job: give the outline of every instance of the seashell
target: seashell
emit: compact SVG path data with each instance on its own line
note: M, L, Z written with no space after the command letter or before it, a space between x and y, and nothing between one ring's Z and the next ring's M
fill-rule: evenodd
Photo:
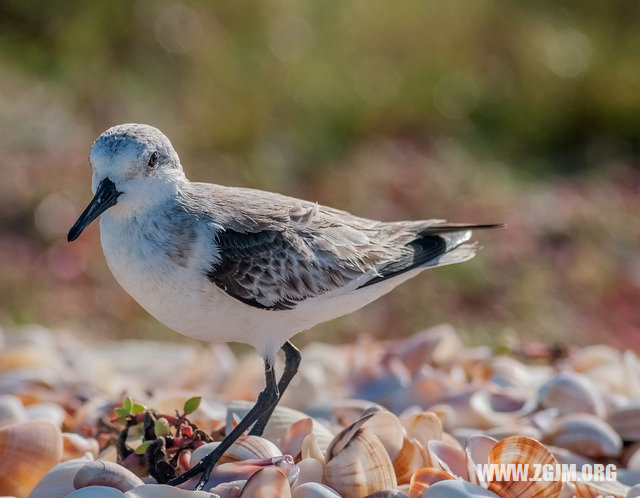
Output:
M127 498L215 498L215 495L204 491L191 491L167 485L155 484L145 484L126 492L122 495Z
M474 393L470 398L469 403L472 410L475 414L475 427L486 429L497 426L504 426L512 424L519 418L531 412L536 408L537 402L534 398L526 396L519 395L514 392L501 389L494 389L488 390L484 389Z
M74 491L73 480L75 475L79 469L91 460L89 456L65 461L56 465L41 479L29 495L29 498L63 498Z
M414 473L419 469L423 467L430 466L432 460L423 445L416 439L410 439L405 437L403 441L403 445L401 450L393 463L394 470L397 478L398 484L402 484L409 483Z
M404 431L400 421L395 415L388 411L384 410L374 412L361 426L369 430L380 440L392 461L396 459L403 446L404 435Z
M26 409L29 419L34 420L42 419L52 421L56 426L61 427L66 417L66 413L60 405L53 403L48 403L39 403L28 406Z
M313 458L305 458L300 460L297 465L300 470L298 477L292 486L294 490L301 485L308 482L321 482L323 478L324 470L323 464Z
M422 445L426 447L430 440L440 440L442 433L442 423L439 417L434 412L422 412L401 421L406 429L409 437L417 439Z
M602 418L605 414L605 405L601 394L591 380L587 377L581 374L570 371L565 371L557 374L541 387L538 393L540 404L545 408L554 408L558 409L561 415L569 413L590 413Z
M257 472L249 479L244 487L240 496L242 498L291 498L291 490L287 478L283 472L276 467L271 466L263 469Z
M60 462L62 454L62 436L59 428L49 421L39 420L37 421L29 421L12 424L0 428L0 470L0 489L4 494L20 496L27 495L47 472Z
M578 350L572 357L569 362L573 370L583 373L589 371L598 366L620 364L622 360L620 351L608 345L591 345Z
M455 479L450 474L441 469L437 469L429 467L418 469L411 477L408 498L419 498L423 496L423 492L430 486L441 481Z
M427 447L434 467L439 468L443 470L452 476L461 478L465 480L469 480L466 454L461 450L440 441L433 440L428 443Z
M98 460L87 463L81 468L77 472L73 481L73 484L76 489L92 486L105 486L114 488L124 492L128 491L144 484L140 478L127 469L115 463Z
M535 464L546 465L557 465L556 461L552 454L539 442L530 438L517 436L504 439L495 444L489 454L489 464L514 464L518 465L527 464L528 480L492 481L487 488L503 498L524 496L531 497L539 497L556 496L560 493L562 486L560 481L533 481Z
M392 351L393 354L400 358L412 375L416 373L423 364L428 363L435 365L440 365L449 363L454 360L463 348L463 343L459 334L449 324L445 324L436 326L414 335L398 344Z
M205 485L205 489L210 489L220 484L235 481L242 481L250 479L255 473L266 467L274 466L282 470L291 483L298 477L299 471L291 456L285 455L283 456L257 460L247 460L216 465L212 471L208 481ZM180 488L187 489L193 489L199 480L200 476L197 476L179 485Z
M269 440L256 436L249 435L243 436L237 439L229 449L223 454L218 463L256 459L264 459L282 456L282 454L278 447Z
M627 486L634 486L640 483L640 471L626 468L618 468L616 471L616 477L619 482Z
M266 426L262 437L270 441L275 444L277 444L293 424L309 416L299 411L281 406L277 406ZM233 429L233 416L236 415L241 419L253 407L254 403L243 401L232 401L228 407L226 423L227 434ZM317 437L318 444L324 453L333 437L330 431L313 419L313 427L312 431Z
M577 481L574 483L575 489L575 498L599 498L603 497L612 498L626 498L628 495L630 487L616 481L604 481L600 482L590 481Z
M445 432L443 432L440 438L441 441L460 450L463 450L463 446L460 441L454 437L454 436L449 433Z
M617 457L622 451L622 441L619 435L605 422L593 415L587 414L573 414L562 417L555 422L545 438L545 442L571 450L588 457L594 458L603 457Z
M292 498L342 498L335 490L325 485L318 482L308 482L294 488L292 494Z
M513 436L525 436L534 439L541 439L542 435L541 431L537 428L519 423L515 423L507 426L498 426L485 431L485 435L494 438L498 440Z
M429 410L437 415L440 420L442 424L443 430L450 430L457 426L457 418L455 410L451 406L444 404L438 404L430 406Z
M62 433L63 443L63 450L62 461L80 458L86 454L91 455L91 459L96 459L100 448L97 440L90 438L85 438L77 434L71 433Z
M102 486L91 486L86 488L82 488L74 491L64 497L65 498L121 498L125 497L125 494L118 490L114 488Z
M496 494L489 490L468 482L457 480L443 480L428 487L422 496L425 498L501 498Z
M640 441L640 400L636 399L625 406L616 410L609 416L608 421L611 426L620 436L625 441Z
M212 488L208 490L212 495L221 498L239 498L243 488L248 480L239 480L235 481L221 483Z
M553 455L560 464L576 464L579 468L586 464L591 465L595 464L596 461L574 452L565 448L558 447L550 445L544 445Z
M301 446L301 458L304 459L308 458L312 458L318 461L324 467L326 461L325 456L322 450L319 445L317 434L312 433L307 436L304 439Z
M289 454L295 459L300 455L303 439L312 432L313 424L313 420L310 418L306 418L298 421L292 425L278 443L278 446L283 454Z
M9 394L4 395L0 395L0 427L11 424L21 422L28 420L27 413L20 399L16 396Z
M327 450L327 463L325 469L325 480L329 486L346 498L365 496L370 493L382 489L393 489L397 484L396 478L390 458L380 440L368 429L361 427L371 415L359 420L336 435Z
M475 484L482 484L486 482L476 472L476 464L487 464L489 461L489 455L491 450L496 443L496 439L488 436L472 436L466 441L464 449L467 463L467 469L469 477L469 481Z
M366 496L365 498L407 498L407 496L404 492L400 490L395 489L393 490L383 490L377 491Z

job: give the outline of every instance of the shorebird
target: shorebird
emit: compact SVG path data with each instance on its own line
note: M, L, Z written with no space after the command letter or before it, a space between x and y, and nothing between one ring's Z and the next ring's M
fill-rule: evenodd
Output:
M69 232L68 241L74 241L91 222L100 216L101 245L109 268L120 285L149 313L180 334L208 341L240 342L252 345L263 358L266 384L252 409L210 454L186 472L168 482L175 485L202 474L196 489L202 489L215 463L236 439L248 430L260 436L278 401L298 369L302 355L289 340L295 334L361 308L427 268L466 261L475 255L476 245L470 242L471 230L496 227L488 224L453 224L437 219L389 222L370 220L308 201L257 190L191 182L186 177L177 154L168 138L155 127L139 124L122 124L104 131L93 144L89 157L94 197ZM275 356L281 348L285 354L285 367L278 381L274 369Z

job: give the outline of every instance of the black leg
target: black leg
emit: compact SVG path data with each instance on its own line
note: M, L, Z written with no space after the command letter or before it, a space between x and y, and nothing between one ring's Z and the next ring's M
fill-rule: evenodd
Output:
M274 369L265 359L265 367L266 387L259 395L256 403L240 422L211 453L202 459L192 468L168 482L169 485L178 485L203 472L195 490L202 490L208 479L213 468L219 459L224 453L251 425L276 404L279 396Z
M301 361L301 353L289 340L281 347L285 354L285 365L283 373L278 383L279 397L275 404L258 419L251 431L250 434L253 435L261 436L267 423L273 412L279 400L288 386L290 382L297 372Z

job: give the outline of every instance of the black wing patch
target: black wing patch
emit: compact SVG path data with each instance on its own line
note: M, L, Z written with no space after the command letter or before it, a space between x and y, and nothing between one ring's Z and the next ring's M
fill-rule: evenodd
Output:
M435 235L425 235L414 240L406 246L413 249L413 253L402 258L393 261L379 269L378 270L379 275L369 280L358 288L366 287L396 276L412 269L420 267L435 258L439 257L447 252L447 246L446 242L442 237Z

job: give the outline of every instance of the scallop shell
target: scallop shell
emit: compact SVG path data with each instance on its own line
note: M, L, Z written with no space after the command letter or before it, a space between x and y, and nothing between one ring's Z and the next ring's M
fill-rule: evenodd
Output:
M553 425L545 438L545 442L571 450L588 457L594 458L603 457L617 457L622 451L622 441L619 435L604 421L590 414L571 414L560 418Z
M570 371L565 371L557 374L541 387L538 394L541 405L546 408L557 408L561 414L574 413L588 413L593 414L599 417L603 417L605 413L605 406L602 396L597 388L589 378L581 374Z
M423 492L430 486L438 482L445 480L451 480L455 478L441 469L437 469L428 467L426 468L422 468L418 470L411 476L408 498L419 498L423 496Z
M392 463L386 450L378 438L368 429L361 427L370 416L363 418L346 428L335 437L327 449L327 463L325 469L325 480L329 486L346 498L361 497L378 490L396 488L397 482Z
M287 478L283 472L276 467L272 466L263 469L257 472L249 479L244 487L240 496L242 498L291 498L291 490Z
M47 472L60 462L62 455L62 435L58 427L49 421L38 420L11 424L0 428L0 479L0 489L4 494L20 496L27 495Z
M519 465L528 464L528 480L510 481L492 481L487 488L503 498L518 497L544 498L559 495L563 484L559 481L533 481L535 470L534 464L555 466L557 462L551 453L540 443L533 439L525 437L510 437L496 443L489 454L489 464L514 464Z
M141 479L126 468L112 462L98 460L87 463L81 468L77 472L73 481L74 487L78 489L91 486L104 486L114 488L124 492L128 491L144 484Z

